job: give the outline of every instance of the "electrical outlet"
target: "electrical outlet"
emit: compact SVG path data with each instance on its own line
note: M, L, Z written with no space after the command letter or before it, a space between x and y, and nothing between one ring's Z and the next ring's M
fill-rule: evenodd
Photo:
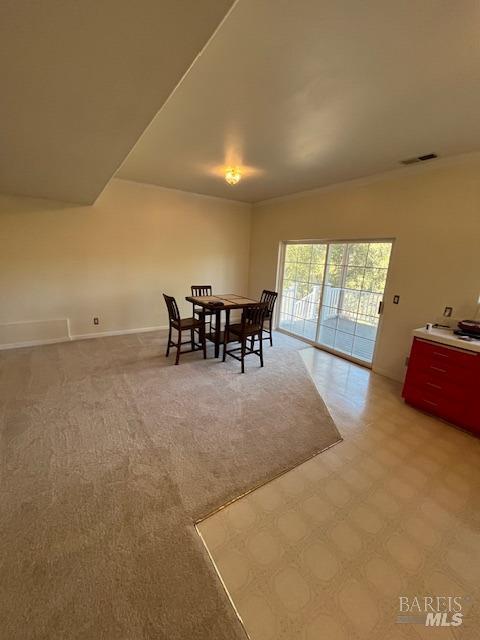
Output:
M443 314L444 317L451 317L453 312L453 308L448 306L446 307L445 308Z
M394 295L393 298L393 304L399 304L400 296L398 295Z
M93 320L93 324L95 325L99 325L99 319L98 317L94 317Z

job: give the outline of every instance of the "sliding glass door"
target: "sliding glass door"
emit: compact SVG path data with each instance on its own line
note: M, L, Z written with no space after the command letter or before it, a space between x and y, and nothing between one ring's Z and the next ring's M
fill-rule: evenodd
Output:
M331 350L368 363L372 362L392 243L383 241L362 241L357 242L286 243L285 247L279 323L279 327L291 333L308 339Z

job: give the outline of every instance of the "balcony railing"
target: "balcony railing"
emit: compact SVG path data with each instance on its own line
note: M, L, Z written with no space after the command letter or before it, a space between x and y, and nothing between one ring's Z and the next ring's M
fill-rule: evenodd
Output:
M331 315L350 317L356 316L357 314L367 316L374 317L378 316L378 309L384 294L373 292L359 292L359 303L356 311L343 308L342 300L345 289L335 287L325 286L322 303L323 307L329 307L337 313ZM322 289L321 285L313 285L310 293L297 300L297 293L298 283L295 283L283 292L282 309L283 313L307 320L315 320L318 316Z

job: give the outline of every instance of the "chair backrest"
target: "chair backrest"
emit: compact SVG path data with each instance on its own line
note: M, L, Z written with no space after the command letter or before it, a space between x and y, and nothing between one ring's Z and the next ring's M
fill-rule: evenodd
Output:
M192 285L191 288L191 295L194 296L211 296L212 294L212 285Z
M267 304L264 302L260 302L245 309L242 314L241 322L243 330L251 326L258 326L260 330L264 328L263 327L265 316L268 310Z
M278 294L276 291L263 290L260 301L265 303L267 304L267 308L270 314L274 314L273 313L274 308Z
M171 322L176 322L176 323L180 321L180 315L176 301L174 297L163 294L167 308L168 312L169 320Z

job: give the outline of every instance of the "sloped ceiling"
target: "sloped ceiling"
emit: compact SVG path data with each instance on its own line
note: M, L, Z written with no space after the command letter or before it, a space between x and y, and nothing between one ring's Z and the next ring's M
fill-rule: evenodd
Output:
M1 0L0 10L0 192L41 197L89 204L94 201L226 14L234 0Z
M480 149L480 2L472 0L239 0L200 58L139 141L117 174L122 177L179 189L252 202L382 172L398 167L400 160L434 151L442 157ZM227 164L243 167L244 178L233 188L222 179Z

